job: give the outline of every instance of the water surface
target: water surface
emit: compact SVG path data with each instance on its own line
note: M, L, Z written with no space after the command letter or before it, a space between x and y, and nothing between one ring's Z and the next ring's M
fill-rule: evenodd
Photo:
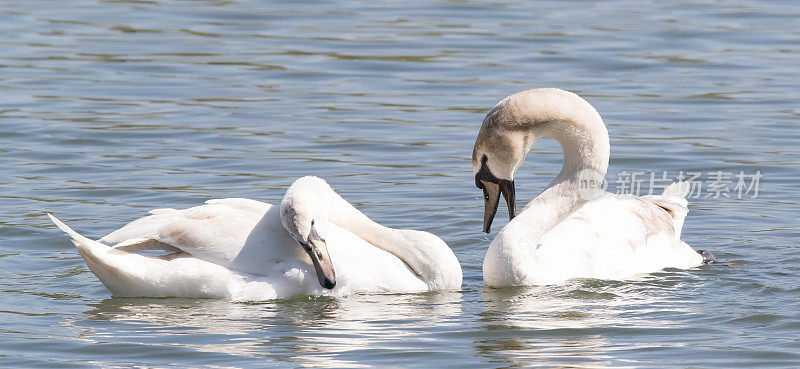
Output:
M142 1L6 2L0 11L0 319L0 365L12 367L163 366L196 367L533 367L797 367L800 363L798 177L800 31L791 27L800 16L800 8L791 2L730 1L726 2L509 2L346 1L265 2L251 1ZM482 203L472 177L470 159L473 141L484 114L500 99L522 89L553 86L576 91L602 113L612 137L610 191L626 173L701 173L702 195L692 199L682 238L692 246L712 251L724 264L685 271L667 270L630 282L579 280L560 286L484 289L480 267L491 237L481 233ZM190 207L210 198L247 197L277 203L292 180L309 173L325 178L346 198L379 223L435 232L453 248L465 271L462 292L307 298L248 304L209 300L112 298L45 214L50 211L86 235L98 237L156 207ZM519 202L533 198L560 168L560 150L555 142L541 142L517 174ZM758 196L739 196L733 191L737 174L761 174ZM732 173L726 196L707 192L714 172ZM495 232L507 221L502 211L496 220Z

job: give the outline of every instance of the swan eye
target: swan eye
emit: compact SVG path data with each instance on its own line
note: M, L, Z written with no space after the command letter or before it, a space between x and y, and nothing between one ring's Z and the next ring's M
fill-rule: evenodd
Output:
M311 221L311 225L312 227L315 223L315 220L312 219Z

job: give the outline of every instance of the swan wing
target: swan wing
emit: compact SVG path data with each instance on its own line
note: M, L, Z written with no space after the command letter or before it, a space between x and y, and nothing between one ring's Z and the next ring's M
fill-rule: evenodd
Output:
M702 257L688 245L680 240L680 232L687 210L680 200L667 196L645 198L628 195L608 194L588 202L543 236L535 251L536 267L534 271L536 281L547 283L561 283L569 278L584 277L607 279L626 279L638 274L654 272L668 267L691 268L702 264Z
M119 250L130 251L153 249L159 249L171 252L180 251L188 253L199 259L229 267L239 255L256 227L272 206L269 204L247 199L220 199L208 201L203 205L181 210L169 209L157 209L148 216L133 221L100 239L99 242L112 245Z
M160 250L174 253L183 251L175 247L157 240L150 238L132 238L134 239L129 239L116 244L112 247L118 250L129 252L133 252L145 250Z

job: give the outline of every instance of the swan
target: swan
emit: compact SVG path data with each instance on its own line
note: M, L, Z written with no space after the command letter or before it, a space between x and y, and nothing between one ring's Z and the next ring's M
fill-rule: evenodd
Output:
M625 279L669 267L687 269L711 261L712 255L702 250L696 252L680 238L683 222L688 212L686 196L690 186L686 182L672 183L661 195L641 196L611 194L604 191L602 185L609 164L610 148L608 132L598 112L586 101L574 93L554 88L521 91L499 102L485 117L474 145L472 163L476 186L483 190L485 203L483 229L488 234L502 195L507 203L510 221L491 242L483 263L483 277L486 285L496 287L526 285L559 284L571 278ZM517 215L515 209L514 175L535 142L542 137L554 138L560 143L564 157L561 171L549 185Z
M461 267L451 249L438 236L422 231L394 229L377 224L343 199L323 179L309 176L296 180L287 191L279 207L255 200L236 198L209 200L203 205L182 210L158 209L150 211L151 215L136 220L94 242L77 233L49 213L51 220L71 238L89 268L114 296L217 298L248 301L285 298L296 295L343 295L356 293L411 292L460 288L462 281ZM142 250L159 250L167 252L160 254Z

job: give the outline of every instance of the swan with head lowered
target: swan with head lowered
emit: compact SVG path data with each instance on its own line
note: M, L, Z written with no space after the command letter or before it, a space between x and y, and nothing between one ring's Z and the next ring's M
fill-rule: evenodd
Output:
M510 221L492 241L485 257L483 267L484 282L489 286L556 284L574 278L627 279L638 274L655 272L667 267L690 268L709 262L713 256L704 252L703 256L679 239L686 212L688 183L675 183L667 187L662 195L641 197L608 193L601 189L608 166L610 151L608 132L599 114L589 103L574 93L551 88L519 92L499 102L485 117L474 146L472 161L476 184L484 193L485 207L483 229L488 234L502 194L507 203ZM564 157L561 171L542 193L516 215L514 175L535 142L542 137L555 138L562 147Z
M428 291L460 288L462 280L461 267L451 249L439 238L427 232L393 229L377 224L344 200L322 179L310 176L297 179L286 193L279 207L253 200L237 198L210 200L204 205L182 210L154 209L149 216L138 219L96 241L83 237L50 215L55 224L71 237L89 268L115 296L226 298L234 300L261 300L306 295ZM162 250L168 253L156 254L142 250Z

